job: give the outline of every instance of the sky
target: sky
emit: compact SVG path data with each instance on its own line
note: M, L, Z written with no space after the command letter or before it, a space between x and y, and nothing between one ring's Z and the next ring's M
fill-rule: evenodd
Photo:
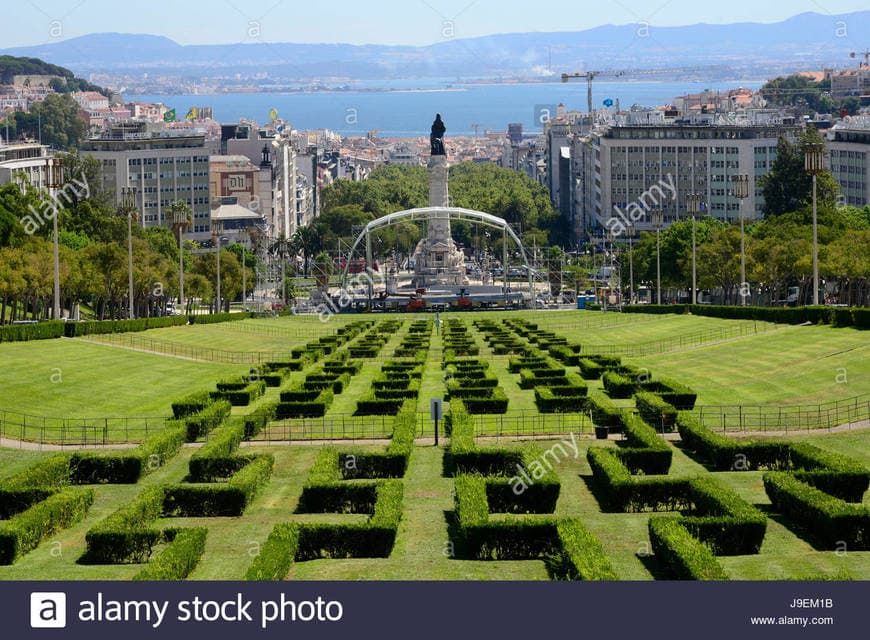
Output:
M143 33L166 36L181 44L237 43L262 41L279 42L428 45L447 37L464 38L491 34L531 31L575 31L606 24L648 23L652 26L673 26L699 23L776 22L806 11L836 15L870 8L870 0L731 0L717 3L694 0L547 0L541 3L530 0L196 0L192 2L165 0L4 0L0 24L0 48L34 45L100 32Z

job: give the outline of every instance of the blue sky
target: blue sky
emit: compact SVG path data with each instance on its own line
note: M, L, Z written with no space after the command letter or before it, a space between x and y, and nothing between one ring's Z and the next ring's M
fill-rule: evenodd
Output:
M8 0L4 3L0 25L0 48L45 43L96 32L147 33L166 36L182 44L226 43L259 41L376 43L383 44L430 44L441 40L445 32L459 38L507 32L577 30L610 23L619 24L646 22L654 26L686 25L699 22L722 23L744 21L775 22L805 11L836 15L870 8L870 0L800 0L786 1L730 0L716 3L691 0L496 0L152 0Z

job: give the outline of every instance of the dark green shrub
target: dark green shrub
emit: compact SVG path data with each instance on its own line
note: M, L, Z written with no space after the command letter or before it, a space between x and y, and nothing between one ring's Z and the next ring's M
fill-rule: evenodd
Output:
M649 519L648 525L651 547L657 559L666 569L668 576L674 579L689 580L727 580L728 576L716 558L712 550L697 539L684 527L680 519L667 517L653 517Z
M47 321L29 325L18 325L0 326L0 343L48 339L59 338L65 335L65 323L61 321Z
M278 580L284 579L296 557L299 545L299 526L294 523L279 523L274 528L255 559L252 565L246 573L244 579L253 581Z
M197 565L205 549L207 529L201 528L182 529L175 531L165 531L164 534L172 538L168 545L161 551L147 564L145 568L132 578L136 581L159 581L182 580L186 578Z
M144 490L131 501L91 528L86 535L87 551L83 561L92 564L123 564L144 562L150 557L154 546L164 538L162 532L151 526L162 514L165 492L163 487L153 486Z
M675 407L664 400L658 395L648 392L638 392L635 396L635 400L638 412L645 421L659 429L667 431L672 431L676 425L677 411Z

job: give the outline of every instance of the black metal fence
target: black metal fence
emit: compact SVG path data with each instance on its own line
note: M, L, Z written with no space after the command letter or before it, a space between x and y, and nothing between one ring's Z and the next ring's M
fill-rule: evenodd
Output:
M697 406L695 411L704 424L711 428L725 432L756 431L793 431L827 429L843 425L848 425L864 420L870 419L870 393L851 398L812 405L787 405L783 406L749 405Z
M13 446L25 447L27 443L43 445L49 444L75 447L102 446L121 444L139 443L164 428L166 418L162 417L79 418L55 418L31 415L12 411L0 410L0 437L14 442Z
M583 344L581 354L586 353L630 357L639 357L660 354L695 346L699 346L719 341L759 334L775 330L780 326L754 323L750 325L742 325L709 330L697 333L675 336L645 343L631 344Z

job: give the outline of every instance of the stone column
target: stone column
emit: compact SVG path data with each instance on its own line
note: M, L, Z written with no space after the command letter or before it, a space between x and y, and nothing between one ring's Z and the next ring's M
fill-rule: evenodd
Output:
M428 165L430 181L429 190L429 207L449 207L448 176L448 162L446 156L437 155L431 157ZM449 242L451 235L449 219L446 213L433 217L429 222L428 238L433 241L442 242Z

